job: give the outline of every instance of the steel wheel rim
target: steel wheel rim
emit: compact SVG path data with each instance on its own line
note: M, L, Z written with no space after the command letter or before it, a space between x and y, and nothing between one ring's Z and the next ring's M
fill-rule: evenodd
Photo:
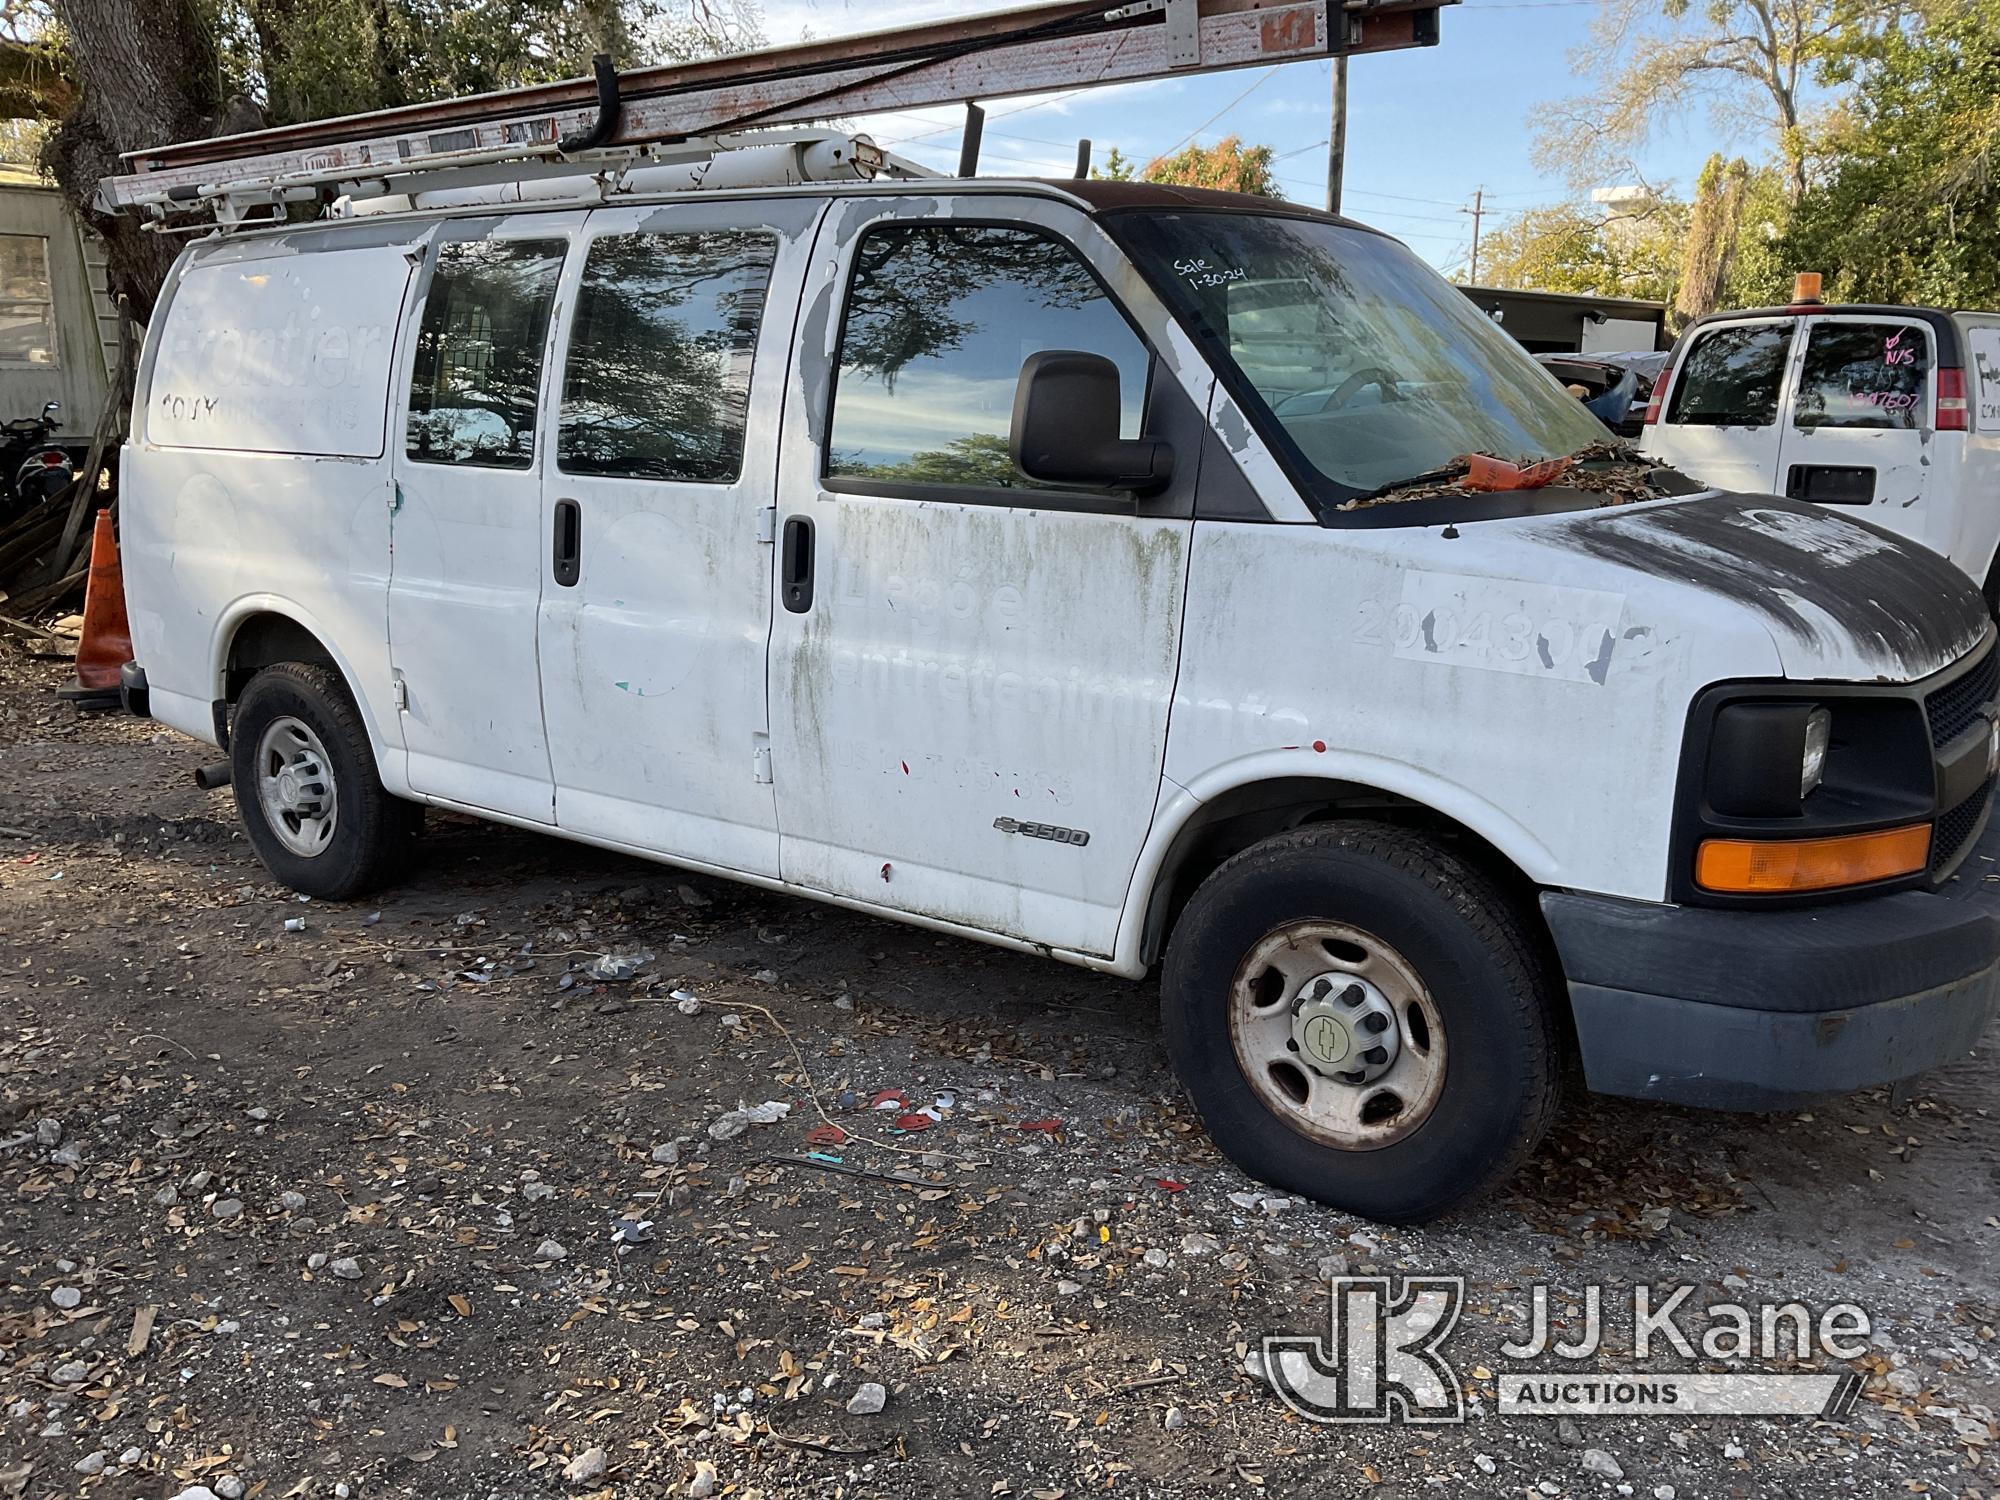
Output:
M1409 964L1394 948L1359 928L1325 920L1301 920L1276 927L1250 950L1232 978L1228 1000L1230 1032L1239 1065L1259 1101L1293 1128L1322 1144L1349 1151L1379 1150L1409 1136L1427 1120L1442 1092L1446 1069L1446 1035L1434 998Z
M291 853L308 858L319 856L331 845L338 823L338 790L326 749L312 728L294 716L275 718L259 738L255 764L257 791L266 822L277 839Z

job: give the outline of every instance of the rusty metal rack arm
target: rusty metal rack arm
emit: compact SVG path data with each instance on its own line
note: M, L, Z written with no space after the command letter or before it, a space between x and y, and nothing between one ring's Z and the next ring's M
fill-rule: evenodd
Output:
M1440 8L1458 0L1143 0L1108 8L1099 0L1065 1L689 63L567 81L153 148L125 156L126 172L101 183L98 203L108 211L181 212L310 200L329 184L497 162L577 161L838 116L1107 84L1434 44Z

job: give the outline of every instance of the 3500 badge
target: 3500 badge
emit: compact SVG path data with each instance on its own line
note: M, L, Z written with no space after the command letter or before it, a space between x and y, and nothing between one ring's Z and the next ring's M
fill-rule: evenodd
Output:
M995 819L993 826L997 831L1079 847L1087 846L1090 838L1088 831L1040 823L1024 822L1005 817Z

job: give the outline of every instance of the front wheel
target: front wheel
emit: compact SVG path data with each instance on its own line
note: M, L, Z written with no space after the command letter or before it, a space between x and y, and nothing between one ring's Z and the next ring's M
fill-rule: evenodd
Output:
M1263 841L1223 864L1196 892L1176 927L1162 978L1166 1043L1213 1140L1240 1168L1265 1182L1383 1222L1421 1223L1504 1180L1535 1147L1555 1110L1559 1085L1547 966L1517 913L1491 880L1435 839L1374 824L1314 825Z
M262 860L277 878L303 895L342 900L381 882L402 859L408 840L422 819L420 807L390 796L380 783L368 734L355 703L337 673L313 663L283 663L258 672L241 694L230 729L232 786L246 833Z

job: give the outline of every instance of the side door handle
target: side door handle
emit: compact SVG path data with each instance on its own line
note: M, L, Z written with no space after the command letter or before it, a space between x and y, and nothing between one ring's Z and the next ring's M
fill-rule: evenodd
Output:
M784 608L793 613L805 613L812 607L814 588L814 527L811 518L794 515L784 522L780 570L780 591Z
M572 499L557 500L554 511L553 576L556 585L572 587L578 583L580 576L581 516L579 503Z

